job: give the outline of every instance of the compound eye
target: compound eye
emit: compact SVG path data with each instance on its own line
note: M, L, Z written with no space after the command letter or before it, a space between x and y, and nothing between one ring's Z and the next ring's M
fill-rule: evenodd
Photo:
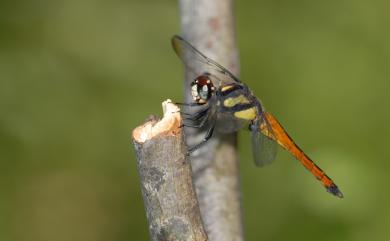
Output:
M192 90L191 91L193 98L197 103L202 104L206 103L211 97L213 90L215 90L215 87L214 87L212 82L211 82L209 74L205 74L198 76L195 80L191 85Z

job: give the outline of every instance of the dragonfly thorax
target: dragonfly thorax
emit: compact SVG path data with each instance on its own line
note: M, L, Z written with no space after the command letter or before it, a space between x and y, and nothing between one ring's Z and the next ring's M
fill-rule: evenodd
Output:
M211 80L210 79L208 74L204 74L199 76L191 83L191 93L194 101L198 104L204 104L210 99L212 95L215 90L215 88Z

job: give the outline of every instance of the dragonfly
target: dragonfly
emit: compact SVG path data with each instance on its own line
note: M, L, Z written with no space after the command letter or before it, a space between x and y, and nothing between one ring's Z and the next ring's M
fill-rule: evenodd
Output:
M191 93L193 102L189 103L181 103L182 105L203 107L201 109L190 113L184 113L187 120L194 121L183 125L196 128L206 128L206 134L201 142L189 148L190 153L196 150L206 143L213 136L214 130L226 133L236 132L246 125L251 133L252 154L255 164L260 167L270 164L274 160L276 156L278 145L286 150L300 162L316 179L320 181L327 191L337 197L342 198L343 194L331 178L316 164L311 159L293 140L275 117L270 113L266 111L263 105L260 101L253 93L248 86L223 66L205 55L180 36L174 35L171 41L174 50L184 64L186 68L196 76L191 83Z

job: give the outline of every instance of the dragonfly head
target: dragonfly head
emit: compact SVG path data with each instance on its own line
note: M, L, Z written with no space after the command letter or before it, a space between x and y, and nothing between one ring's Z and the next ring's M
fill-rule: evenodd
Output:
M204 74L199 76L191 83L191 92L193 99L197 104L202 105L206 103L210 99L212 95L215 90L215 88L211 80L210 79L210 75L207 73Z

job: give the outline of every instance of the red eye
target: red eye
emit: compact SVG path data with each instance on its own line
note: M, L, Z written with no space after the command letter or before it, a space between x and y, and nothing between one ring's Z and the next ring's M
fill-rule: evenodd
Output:
M204 103L208 100L209 100L212 94L212 93L215 89L211 80L209 74L206 73L197 77L191 85L192 87L192 93L194 100L195 100L199 103Z
M195 81L195 82L198 86L209 85L211 84L212 87L212 84L210 80L208 75L200 75L202 76L198 76Z
M210 79L210 74L206 73L201 75L200 75L192 82L191 87L191 93L193 98L196 102L204 104L205 103L210 99L212 95L215 90L215 88L213 84Z

